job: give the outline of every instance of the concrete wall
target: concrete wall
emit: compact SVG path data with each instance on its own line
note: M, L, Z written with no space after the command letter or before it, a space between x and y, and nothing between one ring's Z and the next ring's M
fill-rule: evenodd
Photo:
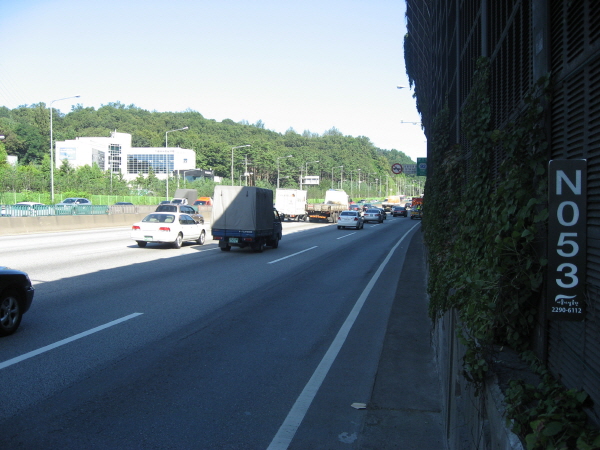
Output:
M456 337L457 326L460 326L457 313L449 310L437 323L432 335L432 340L435 351L443 394L442 404L445 430L449 450L524 450L518 437L507 428L505 421L505 411L504 396L499 386L498 377L492 372L479 396L463 375L463 357L465 353L464 347ZM498 359L510 358L510 355L498 354Z
M64 231L87 229L115 227L129 227L134 223L143 219L148 213L136 213L132 214L94 215L56 216L26 217L0 217L0 235L13 235Z
M99 228L122 227L130 227L136 222L140 221L148 214L154 211L157 206L137 206L138 213L98 215L78 215L27 217L0 217L0 236L5 235L13 235L67 231ZM212 208L201 206L198 211L203 215L206 224L210 221Z

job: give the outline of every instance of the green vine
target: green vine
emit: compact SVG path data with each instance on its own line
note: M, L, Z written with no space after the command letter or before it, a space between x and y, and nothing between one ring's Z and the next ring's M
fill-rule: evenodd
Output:
M516 434L523 436L528 449L533 450L562 449L575 449L590 450L600 448L600 433L588 425L588 418L584 411L585 406L589 406L590 400L588 394L582 391L573 389L568 390L551 376L545 367L532 355L529 353L524 356L530 361L533 370L540 375L542 382L537 386L527 384L520 380L511 381L510 386L506 393L508 424Z
M428 248L430 315L434 321L452 308L458 312L462 325L457 335L466 350L463 362L464 376L475 385L477 393L482 388L496 345L506 345L522 353L528 350L530 337L534 329L537 309L541 299L545 268L544 241L548 211L546 203L547 189L547 141L544 129L544 103L549 91L549 77L540 79L526 100L518 119L501 130L493 128L489 91L489 61L482 57L477 64L469 97L461 114L462 144L451 145L449 108L445 107L433 121L431 146L436 170L428 178L425 190L425 216L423 227ZM543 446L550 440L543 440L558 427L555 423L547 429L545 418L552 413L553 395L560 384L547 375L537 395L547 398L531 410L527 405L528 397L521 398L516 394L508 396L517 432L524 437L523 431L532 420L545 430L527 437L528 448L563 448ZM578 426L567 430L566 426L556 433L566 434L570 441L590 442ZM582 414L573 400L565 403L561 410L569 419ZM572 393L567 395L581 401L585 394ZM516 383L513 389L525 392L524 384Z

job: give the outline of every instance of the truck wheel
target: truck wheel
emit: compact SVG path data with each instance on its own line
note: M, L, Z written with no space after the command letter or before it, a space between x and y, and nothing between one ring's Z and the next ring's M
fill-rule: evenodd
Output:
M264 249L264 242L262 239L252 244L251 247L254 252L262 253Z
M278 248L280 238L278 235L271 243L271 247L274 249Z

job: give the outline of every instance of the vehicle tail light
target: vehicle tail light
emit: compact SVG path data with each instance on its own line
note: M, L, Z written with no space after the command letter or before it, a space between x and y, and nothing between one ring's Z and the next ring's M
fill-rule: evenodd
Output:
M133 227L132 225L132 230L140 230L140 227L135 225Z
M250 237L246 237L242 239L247 242L252 242L253 240L254 239Z
M355 216L354 221L358 221L358 218L356 217Z
M165 231L170 232L170 230L171 232L170 227L161 227L160 226L159 231Z

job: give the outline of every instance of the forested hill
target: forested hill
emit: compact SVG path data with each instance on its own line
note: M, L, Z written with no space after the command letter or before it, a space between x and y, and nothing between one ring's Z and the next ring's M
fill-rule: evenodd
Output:
M55 141L84 137L109 136L112 131L131 133L134 147L161 147L165 145L165 132L185 127L189 130L169 134L169 146L193 149L196 153L196 168L213 168L216 175L227 177L230 170L232 147L251 144L235 157L246 158L251 161L256 179L270 181L277 176L277 158L293 155L284 162L279 159L281 176L297 176L308 164L311 169L320 171L324 177L336 167L343 166L344 175L360 169L362 173L387 174L392 163L415 164L408 156L401 151L380 149L374 146L368 137L357 137L345 136L334 127L321 135L305 131L301 134L291 129L283 134L266 129L261 121L255 124L239 123L226 119L221 122L204 118L199 112L189 110L182 112L164 112L148 111L132 105L127 106L118 102L104 105L98 109L77 105L68 114L61 114L55 108L53 114L53 137ZM49 110L44 103L11 109L0 107L0 135L5 135L4 148L7 154L18 156L20 164L39 165L48 157L50 145L50 117Z

